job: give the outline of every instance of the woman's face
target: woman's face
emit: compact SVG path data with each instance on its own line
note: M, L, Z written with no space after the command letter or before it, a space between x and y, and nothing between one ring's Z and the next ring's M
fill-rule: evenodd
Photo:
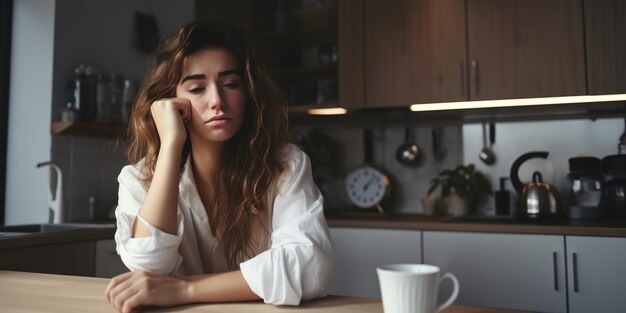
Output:
M213 142L225 142L235 135L242 126L246 109L247 100L241 67L234 55L226 49L220 48L206 48L191 55L184 61L182 77L176 88L176 97L189 99L191 103L191 119L188 123L188 129L192 140L198 139Z

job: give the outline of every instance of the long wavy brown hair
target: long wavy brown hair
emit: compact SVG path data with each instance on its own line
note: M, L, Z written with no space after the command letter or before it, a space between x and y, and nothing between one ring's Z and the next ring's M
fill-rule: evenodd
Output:
M268 211L268 194L274 192L275 185L285 166L281 156L281 151L287 140L287 126L286 99L270 78L267 71L242 31L231 25L216 21L205 21L188 24L180 29L177 34L165 39L151 57L149 69L137 97L128 128L128 159L131 165L141 161L141 181L147 189L153 177L160 146L159 136L150 109L153 102L159 99L175 96L175 88L181 80L184 60L199 50L211 47L220 47L229 50L237 59L244 72L244 83L247 94L247 103L244 123L241 129L226 144L213 195L218 195L207 210L213 226L212 230L222 245L229 268L238 268L238 262L252 256L256 239L252 237L252 229ZM191 149L191 143L188 135L183 149L180 167L182 172Z

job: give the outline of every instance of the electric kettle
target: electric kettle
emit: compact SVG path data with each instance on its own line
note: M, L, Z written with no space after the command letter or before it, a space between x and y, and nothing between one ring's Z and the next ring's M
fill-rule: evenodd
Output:
M560 198L557 189L553 186L543 181L541 173L537 171L534 171L532 181L524 184L519 180L518 171L521 165L526 161L533 158L548 158L548 152L529 152L519 157L514 162L511 168L510 177L512 184L519 195L518 204L518 209L517 213L519 217L526 218L558 218L562 216Z

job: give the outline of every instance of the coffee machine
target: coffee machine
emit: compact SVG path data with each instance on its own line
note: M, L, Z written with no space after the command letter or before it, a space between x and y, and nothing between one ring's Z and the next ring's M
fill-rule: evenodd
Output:
M602 193L600 202L600 206L608 217L626 217L626 155L623 154L606 156L602 160L602 169L609 177L602 189Z

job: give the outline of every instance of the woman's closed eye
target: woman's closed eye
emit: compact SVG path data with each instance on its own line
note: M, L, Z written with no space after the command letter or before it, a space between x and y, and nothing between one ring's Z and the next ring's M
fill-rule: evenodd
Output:
M223 87L229 89L238 89L240 87L240 83L236 81L231 81L233 82L226 82L222 84Z
M189 93L196 94L201 93L204 89L205 91L205 87L199 86L195 87L193 87L189 89L188 90Z

